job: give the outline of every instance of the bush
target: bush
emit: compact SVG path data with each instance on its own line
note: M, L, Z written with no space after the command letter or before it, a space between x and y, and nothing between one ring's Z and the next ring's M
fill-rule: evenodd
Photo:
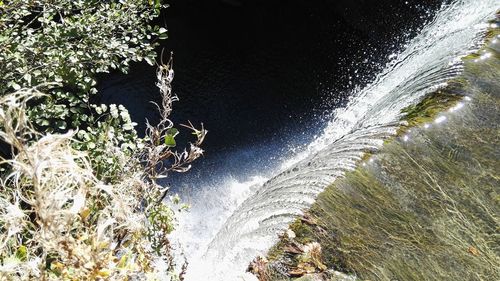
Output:
M143 148L131 156L123 151L114 137L103 140L102 155L114 155L113 162L120 174L105 182L97 177L88 152L76 150L74 146L81 143L73 138L79 133L71 131L65 134L41 134L30 124L26 114L28 101L44 96L39 91L22 89L0 98L0 139L12 146L14 158L10 159L0 158L4 170L0 182L0 276L9 279L14 278L24 280L39 278L46 280L92 280L100 278L115 280L133 278L156 280L174 276L174 265L167 236L173 229L173 212L163 200L166 190L155 182L170 171L188 171L190 163L200 156L203 151L199 147L206 133L205 129L197 130L190 126L197 138L195 143L182 153L172 151L171 139L175 137L172 122L168 119L172 101L170 84L173 73L169 64L158 69L159 86L163 97L163 107L159 110L164 119L156 126L148 125L148 137L141 140ZM164 167L164 160L170 160L171 165ZM162 261L165 266L157 266Z
M166 38L166 29L147 24L159 15L161 7L166 7L158 1L144 0L99 1L91 0L31 1L15 0L0 2L0 95L21 88L44 85L42 89L48 94L28 110L28 117L39 127L47 131L62 131L95 122L98 118L93 118L93 114L99 115L95 108L89 105L90 97L97 93L95 75L115 68L126 73L130 62L145 60L153 66L156 56L156 40Z
M157 0L131 0L109 1L82 0L0 1L0 141L11 147L11 157L0 157L0 279L83 280L105 279L112 280L146 279L150 280L182 278L182 272L176 274L167 236L173 229L175 221L174 212L164 200L168 189L157 184L157 180L172 172L184 172L190 169L190 164L204 152L200 147L207 131L202 128L198 130L190 123L184 126L193 131L196 140L181 152L175 151L177 130L169 119L175 97L171 89L173 74L171 61L158 66L157 76L162 102L158 107L162 119L157 125L147 124L146 138L139 138L126 108L122 106L90 104L90 96L96 94L95 74L115 68L126 73L130 61L145 60L152 65L156 61L155 40L167 37L164 29L147 24L166 6ZM179 204L178 199L173 197L173 204Z

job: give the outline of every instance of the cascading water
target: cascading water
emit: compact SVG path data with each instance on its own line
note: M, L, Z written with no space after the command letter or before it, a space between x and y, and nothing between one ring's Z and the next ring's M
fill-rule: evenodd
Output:
M460 58L479 45L485 28L487 19L494 15L500 3L496 0L460 0L442 7L432 22L428 23L418 36L408 43L404 50L393 59L372 83L354 95L352 99L345 108L335 110L332 119L322 134L318 137L302 152L287 160L273 173L268 171L244 184L231 180L212 188L206 188L194 196L192 211L180 219L182 223L172 238L183 245L190 263L188 269L186 279L191 281L208 280L218 281L229 280L255 280L253 276L244 273L247 265L256 256L261 255L276 242L278 233L282 232L293 219L313 203L317 195L336 179L355 166L364 152L377 150L386 138L394 134L399 126L402 109L420 100L424 95L441 87L451 78L455 77L462 69Z

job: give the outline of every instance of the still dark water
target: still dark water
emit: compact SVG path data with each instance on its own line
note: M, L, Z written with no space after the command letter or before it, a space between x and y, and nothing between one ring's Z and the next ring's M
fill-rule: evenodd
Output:
M411 39L444 1L438 0L317 0L311 1L247 0L177 0L170 1L171 7L165 10L158 22L169 29L169 39L162 43L162 48L174 52L175 70L174 91L181 100L174 105L173 120L179 124L191 120L194 124L202 122L209 131L205 145L205 157L195 165L189 174L171 177L172 182L214 178L213 173L237 176L273 165L273 160L291 153L291 148L308 144L312 137L321 131L332 109L344 105L352 91L368 83L386 63L389 55L399 50L406 40ZM143 133L145 117L154 123L158 117L149 100L158 100L159 93L155 85L155 68L143 63L133 65L128 75L114 73L102 76L99 84L100 102L122 104L130 110L132 118L139 124L138 131Z

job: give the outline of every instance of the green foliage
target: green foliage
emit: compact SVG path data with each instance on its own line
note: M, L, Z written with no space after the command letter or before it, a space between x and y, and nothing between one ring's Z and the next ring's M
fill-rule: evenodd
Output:
M138 138L127 109L120 105L91 105L91 97L96 94L96 74L116 69L126 74L130 62L144 60L153 66L156 59L156 40L166 38L167 29L149 24L165 6L161 0L110 0L12 1L0 0L0 141L12 147L12 159L0 159L0 279L36 280L156 280L169 276L177 281L175 265L167 236L175 227L175 212L163 200L168 189L155 182L171 171L182 172L189 170L191 162L204 153L200 147L206 133L204 129L196 130L191 123L186 127L192 130L197 140L180 153L171 149L177 146L175 138L179 132L168 118L172 108L171 82L173 78L171 63L159 66L157 76L162 102L158 107L162 119L158 125L147 124L146 138ZM180 204L178 196L170 198L173 205ZM156 266L157 261L164 261L166 266ZM187 208L181 204L179 211Z
M8 172L0 177L0 252L0 280L130 280L155 280L173 271L169 268L154 268L154 261L164 258L171 267L166 235L162 235L173 228L173 213L164 202L159 202L160 189L143 180L144 172L140 165L135 164L120 148L113 145L114 141L108 141L104 155L116 154L115 165L121 169L120 179L108 184L96 177L89 154L73 149L74 133L42 135L32 128L26 117L26 103L42 94L29 90L16 92L0 98L0 140L12 146L16 152L12 159L0 159L0 165L9 166ZM163 238L161 246L151 245L154 241L149 239L150 233ZM139 205L147 209L145 215ZM147 219L150 213L155 215Z
M176 145L175 137L178 133L178 130L175 128L171 128L169 129L168 129L164 139L165 145L168 147L175 147Z
M126 74L130 62L144 60L153 66L156 56L156 40L166 38L166 29L148 24L160 14L160 9L165 6L161 1L131 0L109 1L80 0L76 1L65 0L56 1L6 1L0 5L0 96L12 91L35 86L48 95L31 102L27 110L28 117L39 130L52 133L65 132L70 129L81 129L75 137L81 142L73 144L75 148L88 151L98 178L110 181L120 173L120 168L117 164L116 153L107 154L113 146L120 147L130 156L141 144L127 111L123 106L110 106L90 104L91 96L96 94L96 74L116 69ZM171 139L167 144L175 147L175 140Z
M0 10L0 96L10 91L35 86L39 86L48 96L30 108L28 114L35 124L47 131L64 131L70 128L76 128L95 121L88 119L94 112L89 105L90 97L97 92L95 74L115 69L127 73L130 62L144 60L153 66L156 56L154 41L166 38L166 29L148 24L158 16L163 5L161 1L131 0L109 1L82 0L42 1L23 1L15 0L1 2Z
M92 126L88 126L86 130L80 129L76 136L80 141L74 143L74 147L80 150L88 151L91 161L97 177L107 182L111 182L120 180L118 176L122 172L121 159L117 159L121 154L114 150L119 150L129 157L138 149L144 148L143 140L137 137L137 133L134 129L136 123L132 122L127 110L122 105L116 106L114 103L108 106L104 105L92 105L92 109L99 115L99 119L95 120L92 119Z

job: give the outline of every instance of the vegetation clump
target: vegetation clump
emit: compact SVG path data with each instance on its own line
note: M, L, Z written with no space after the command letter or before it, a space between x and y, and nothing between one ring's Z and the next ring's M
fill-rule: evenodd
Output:
M91 97L96 94L96 74L114 69L127 73L129 62L143 60L154 65L157 56L155 49L157 40L166 38L166 29L148 24L167 6L158 0L144 0L96 1L92 0L32 1L0 1L0 147L0 231L0 280L171 280L182 279L186 264L177 271L167 236L175 227L175 216L170 204L180 204L177 197L171 197L172 203L164 202L169 188L158 185L157 180L172 172L185 172L204 151L200 148L207 131L202 128L197 130L191 123L184 125L194 133L194 140L185 150L177 151L175 139L178 132L169 118L176 96L172 93L171 84L173 77L172 60L158 65L157 84L162 101L158 108L162 120L157 124L147 124L146 137L139 138L126 108L120 105L92 104Z
M399 129L398 134L405 132L409 128L423 125L424 124L433 122L437 115L452 107L464 98L464 94L460 91L465 87L463 79L455 79L448 82L446 88L437 90L437 91L424 97L418 104L409 106L402 110L404 114L403 120L407 122Z
M50 133L95 122L99 118L92 118L92 113L98 113L89 104L91 96L97 93L95 75L115 69L126 73L130 62L145 60L153 66L156 56L154 40L166 38L166 29L149 25L149 22L158 16L163 5L157 1L134 1L130 0L112 1L94 1L90 0L68 1L25 1L14 0L0 2L0 95L23 88L37 86L47 95L28 108L28 115L35 125Z

